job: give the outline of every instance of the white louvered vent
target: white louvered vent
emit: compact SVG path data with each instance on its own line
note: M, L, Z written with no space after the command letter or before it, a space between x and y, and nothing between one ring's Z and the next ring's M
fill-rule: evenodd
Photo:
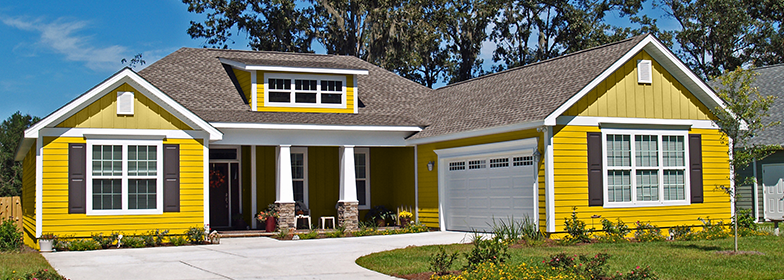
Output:
M133 115L134 111L134 92L117 92L117 115Z
M638 79L638 83L652 84L652 65L651 60L639 60L638 63L637 67Z

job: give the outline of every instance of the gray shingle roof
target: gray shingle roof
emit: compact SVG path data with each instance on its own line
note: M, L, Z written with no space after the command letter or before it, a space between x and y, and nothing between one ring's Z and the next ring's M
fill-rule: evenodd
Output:
M432 90L355 57L348 56L286 53L207 49L182 48L139 71L139 74L181 104L208 122L296 123L301 124L422 126L427 122L417 116L416 104L424 95ZM277 63L286 62L288 66L311 67L320 67L352 69L367 69L370 75L359 75L357 80L358 94L361 105L358 114L345 114L262 112L251 112L249 105L245 104L219 61L218 57L244 62L264 62Z
M646 34L625 40L566 55L548 60L473 79L437 89L434 93L427 96L420 107L431 125L409 139L422 138L520 123L542 120L572 97L646 37Z
M784 64L762 67L754 70L758 73L754 84L762 96L775 96L777 97L769 110L770 117L763 118L765 122L778 121L784 121ZM763 144L784 145L784 125L778 125L764 131L750 141L750 144Z

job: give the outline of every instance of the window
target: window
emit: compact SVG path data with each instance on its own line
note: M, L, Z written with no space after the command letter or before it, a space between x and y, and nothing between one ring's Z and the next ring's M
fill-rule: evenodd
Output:
M272 74L266 74L266 84L265 105L272 106L298 107L346 108L346 101L345 76L321 75Z
M307 176L307 147L292 147L290 157L291 157L292 181L294 196L294 200L309 206Z
M686 132L674 131L631 131L618 129L616 130L604 130L604 136L606 187L606 202L610 205L670 205L687 203L687 177L686 166L687 162L686 143Z
M88 141L89 154L88 177L88 214L157 214L162 213L162 200L161 159L161 143L150 141L128 141L124 143L118 143L118 141Z
M355 148L354 157L355 155L355 161L356 191L358 202L358 209L370 209L370 188L369 175L370 177L369 168L369 148Z

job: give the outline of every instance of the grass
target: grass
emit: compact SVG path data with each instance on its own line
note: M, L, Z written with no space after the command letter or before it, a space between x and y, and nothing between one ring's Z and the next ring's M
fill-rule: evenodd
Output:
M741 251L759 251L765 255L729 255L716 253L719 251L732 250L733 244L732 238L709 241L686 241L639 243L600 243L571 246L546 246L515 248L510 248L510 264L529 263L541 264L542 260L551 255L562 252L570 254L588 254L607 253L612 256L608 261L607 271L613 273L617 271L626 272L637 266L650 266L661 279L780 279L784 278L784 242L784 237L767 236L741 237L738 244ZM423 246L380 252L359 258L357 262L360 266L386 274L398 274L403 275L430 271L429 264L429 257L438 251L437 246ZM466 252L471 249L472 245L447 245L447 252L459 251ZM466 264L465 257L461 256L451 268L456 270Z
M9 252L0 252L0 279L16 279L29 272L34 272L43 269L48 269L54 272L54 270L44 257L38 252L28 248Z

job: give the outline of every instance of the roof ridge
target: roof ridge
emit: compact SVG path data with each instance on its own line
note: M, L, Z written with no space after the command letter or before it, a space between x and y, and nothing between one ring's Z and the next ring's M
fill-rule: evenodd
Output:
M452 84L446 85L435 90L439 90L458 85L469 82L476 81L476 80L489 77L516 71L543 64L553 62L557 60L566 58L587 52L605 48L639 38L643 38L651 34L646 33L646 34L639 35L622 40L590 48L548 59L508 69L498 72L492 73L485 75L462 81Z
M334 57L355 57L350 55L330 54L307 53L301 52L272 51L250 50L225 49L211 48L199 48L183 47L183 49L202 50L222 52L231 52L254 53L259 53L278 54L285 55L308 56L313 56Z
M759 66L761 67L755 67L751 69L753 70L758 70L771 68L780 67L784 66L784 63L780 63L776 64L770 65Z

